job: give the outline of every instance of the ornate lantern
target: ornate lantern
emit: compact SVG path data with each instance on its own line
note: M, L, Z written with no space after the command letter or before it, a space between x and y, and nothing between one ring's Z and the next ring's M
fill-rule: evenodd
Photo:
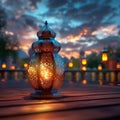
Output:
M68 66L69 68L73 68L74 65L72 61L70 61L69 63L68 61Z
M1 69L6 69L7 67L7 66L4 62L1 67L3 68Z
M105 47L102 51L102 61L104 62L108 61L108 51Z
M82 56L81 61L82 65L86 65L87 64L87 60L85 56Z
M120 71L120 63L119 61L116 65L116 69L119 69Z
M102 70L102 65L100 64L99 63L98 68L99 71Z
M33 54L31 57L31 60L29 64L28 72L28 76L30 84L37 92L36 92L33 94L32 95L36 97L53 97L54 95L52 91L52 87L53 88L59 89L61 86L64 79L64 64L62 58L58 53L60 50L61 46L59 42L54 39L56 35L56 33L50 28L49 27L47 22L46 20L44 27L37 33L38 39L38 40L32 43L32 49L34 53Z
M28 68L28 63L24 63L24 68Z
M86 71L87 69L87 67L86 66L82 66L82 71Z

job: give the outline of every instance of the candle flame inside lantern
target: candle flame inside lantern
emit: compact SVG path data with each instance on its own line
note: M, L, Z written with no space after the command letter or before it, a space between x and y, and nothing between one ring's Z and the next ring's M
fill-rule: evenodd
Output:
M49 66L46 64L44 63L40 65L40 70L41 68L40 73L41 78L45 78L43 79L48 80L52 78L53 76L53 65L51 64L49 64Z

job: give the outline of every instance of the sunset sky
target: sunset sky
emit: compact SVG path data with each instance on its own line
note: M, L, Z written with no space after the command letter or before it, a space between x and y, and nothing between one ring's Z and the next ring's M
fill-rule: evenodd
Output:
M120 1L118 0L1 0L1 4L5 9L8 17L7 18L7 22L6 33L9 34L16 34L21 45L21 48L25 50L27 52L29 48L30 48L33 41L37 40L36 32L40 30L46 20L47 20L49 25L56 33L57 34L56 39L57 40L62 43L62 48L60 54L69 58L73 56L74 57L79 57L79 51L84 50L86 51L86 54L88 54L92 51L99 52L104 47L108 47L106 46L110 45L115 48L120 47Z

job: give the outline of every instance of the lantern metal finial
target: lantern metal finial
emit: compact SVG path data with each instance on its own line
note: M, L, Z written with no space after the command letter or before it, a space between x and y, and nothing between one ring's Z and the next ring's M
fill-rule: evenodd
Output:
M43 38L46 39L55 38L56 37L56 33L48 26L48 22L46 21L45 20L45 24L37 33L37 35L39 39Z

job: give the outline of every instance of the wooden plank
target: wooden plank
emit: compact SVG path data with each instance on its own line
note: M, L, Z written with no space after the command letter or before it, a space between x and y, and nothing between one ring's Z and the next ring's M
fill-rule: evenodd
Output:
M57 103L51 103L45 104L47 103L37 105L17 106L4 108L0 108L0 117L9 116L26 114L39 113L49 112L52 111L52 112L55 111L72 110L70 109L89 109L89 108L91 109L92 108L112 106L116 106L120 107L120 99L116 99L118 98L114 99L102 99L98 100L84 101L79 101L67 102L61 103L63 102Z
M33 120L34 117L36 120L40 118L45 118L46 120L50 118L55 120L62 119L66 120L75 118L78 119L78 118L85 119L101 119L106 118L108 119L112 117L114 118L116 117L120 117L120 115L118 111L120 111L120 87L102 86L84 86L78 87L80 86L76 87L73 87L69 88L61 89L61 93L62 93L64 97L57 99L42 100L38 100L28 99L27 95L28 96L29 96L32 90L28 88L18 89L6 89L1 93L0 91L0 120L2 119L6 119L12 120L16 119L19 120L24 119Z
M104 93L100 94L96 95L98 94L83 95L82 96L80 92L77 93L76 91L76 94L72 94L68 92L68 94L65 94L64 92L63 96L65 97L55 100L57 99L47 100L47 103L46 100L35 100L25 99L26 95L24 96L20 96L19 95L20 99L16 98L17 99L12 98L14 99L10 98L12 99L7 99L0 101L0 108L3 107L19 106L26 105L33 105L49 103L61 103L66 102L85 101L95 100L108 99L120 99L120 93L115 93L115 92L111 94L107 93L103 94Z
M45 113L33 114L18 116L8 116L7 118L7 116L3 118L0 119L3 120L119 120L120 118L119 110L120 110L118 107L110 107L106 108L106 106L104 109L104 106L101 110L101 108L96 109L98 108L90 109L84 109L80 110L82 109L77 110L61 111L49 112Z

